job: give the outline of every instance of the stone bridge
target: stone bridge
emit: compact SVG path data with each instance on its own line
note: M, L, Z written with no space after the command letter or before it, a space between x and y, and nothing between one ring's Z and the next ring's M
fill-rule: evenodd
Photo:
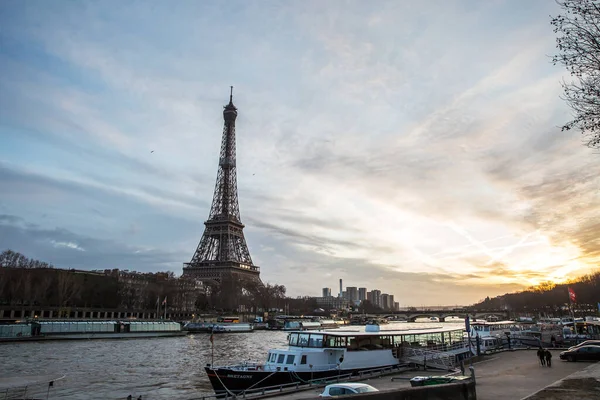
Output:
M446 318L451 317L465 318L468 314L472 320L477 319L488 319L491 317L497 318L497 320L509 320L509 311L505 310L473 311L433 310L412 310L408 311L399 311L384 313L372 314L368 314L367 317L381 317L391 319L403 319L413 323L418 318L429 318L436 317L440 322L444 322Z

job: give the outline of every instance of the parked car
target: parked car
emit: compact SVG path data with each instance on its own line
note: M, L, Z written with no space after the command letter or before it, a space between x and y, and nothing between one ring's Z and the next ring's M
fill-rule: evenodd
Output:
M560 353L559 357L563 360L572 361L600 361L600 346L589 345L583 346L570 350L565 351Z
M379 390L368 384L358 383L337 383L335 384L331 384L326 386L324 390L319 396L322 397L331 397L335 396L356 394L363 393L372 392L376 392Z
M569 350L571 350L584 346L589 345L600 346L600 340L586 340L576 345L569 347L568 351Z

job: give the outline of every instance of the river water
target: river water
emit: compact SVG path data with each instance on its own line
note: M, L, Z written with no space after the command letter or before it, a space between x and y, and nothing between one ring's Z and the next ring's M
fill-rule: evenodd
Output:
M136 400L140 394L144 400L158 399L194 399L213 392L203 368L213 357L209 334L195 334L182 337L120 340L58 341L0 344L0 377L29 374L57 374L67 376L50 389L50 398L73 399L126 399L129 394ZM220 365L247 360L254 361L264 361L267 351L272 348L285 348L287 344L287 331L256 331L251 333L218 334L214 336L214 364ZM464 327L464 321L455 322L395 323L382 326L382 330L445 327ZM363 326L348 326L341 329L365 331ZM46 386L34 388L34 392L46 394Z

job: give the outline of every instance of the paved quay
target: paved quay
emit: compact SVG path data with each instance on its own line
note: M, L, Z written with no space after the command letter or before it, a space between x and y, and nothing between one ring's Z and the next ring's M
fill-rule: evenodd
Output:
M526 398L528 400L568 400L572 399L583 400L595 400L600 399L600 363L589 364L585 369L574 373L554 383Z
M593 364L582 362L566 362L559 359L560 350L553 350L552 367L542 367L539 363L535 350L518 350L501 352L486 356L482 361L472 364L475 369L477 400L519 400L531 395L560 380ZM415 370L378 378L364 379L359 382L367 383L381 390L386 390L410 387L409 379L415 376L434 375L445 375L444 371L434 370ZM280 398L288 400L305 399L315 399L323 391L322 387L315 387L307 390L270 397L270 399ZM545 397L536 397L535 400L547 399ZM467 364L466 375L469 371Z

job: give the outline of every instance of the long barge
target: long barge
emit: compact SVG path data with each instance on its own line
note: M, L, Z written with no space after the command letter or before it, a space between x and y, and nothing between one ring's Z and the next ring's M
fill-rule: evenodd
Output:
M66 321L32 321L20 323L0 325L0 342L16 342L58 340L83 340L106 339L127 339L184 336L187 332L182 331L180 323L164 320L140 321L121 320L117 321L104 321L68 320Z

